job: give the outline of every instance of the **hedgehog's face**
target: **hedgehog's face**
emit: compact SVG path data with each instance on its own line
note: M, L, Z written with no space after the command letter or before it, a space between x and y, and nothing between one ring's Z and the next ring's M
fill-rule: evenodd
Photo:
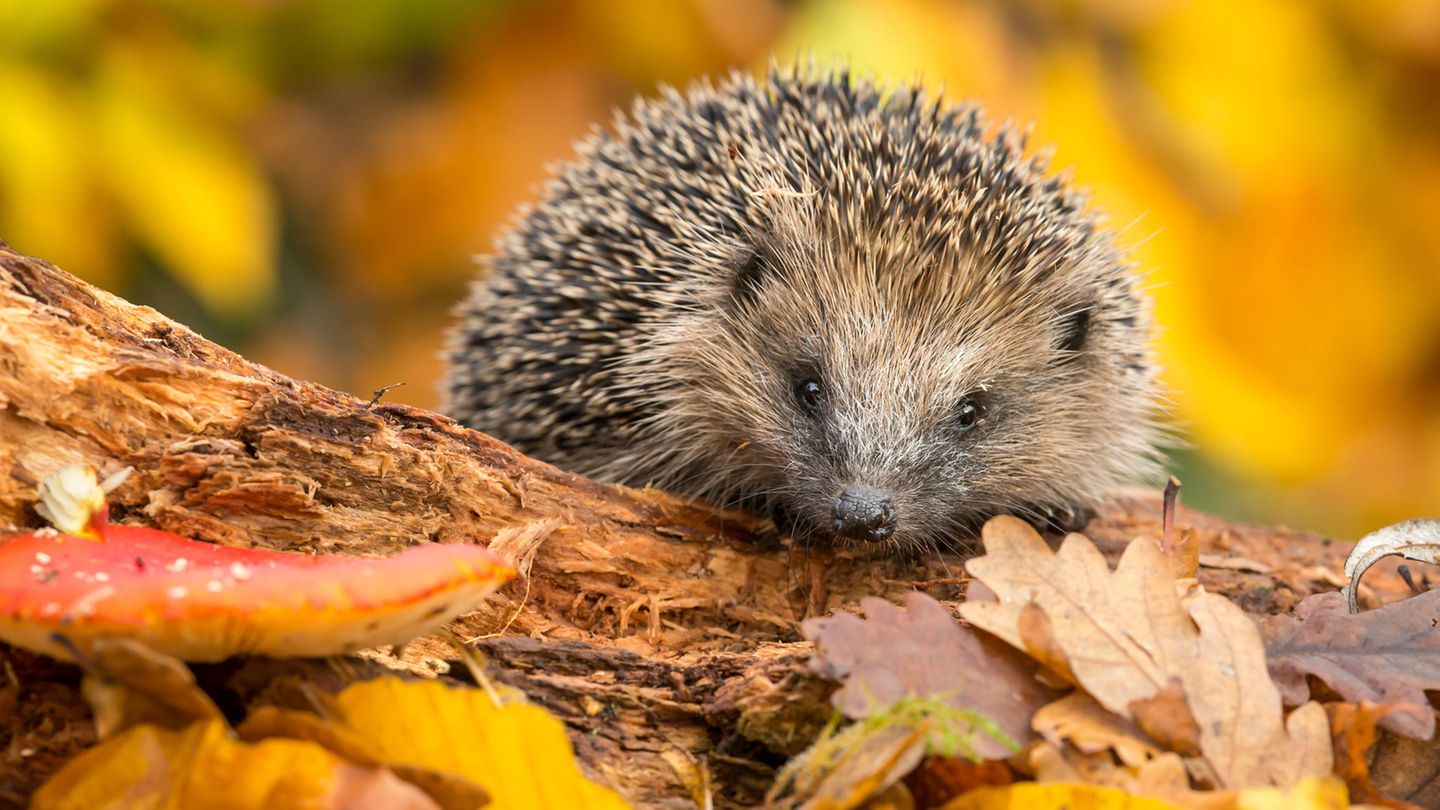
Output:
M773 272L702 325L692 325L691 371L683 401L698 406L683 422L700 426L726 463L707 471L716 483L712 497L758 494L803 526L847 544L914 550L947 546L985 517L1004 511L1023 513L1083 505L1128 473L1153 436L1132 435L1149 407L1149 387L1129 378L1119 341L1135 341L1114 331L1135 327L1135 312L1111 312L1091 292L1054 290L1053 300L1075 302L1063 309L1028 298L1006 303L1002 292L967 285L927 286L922 268L877 274L816 266Z

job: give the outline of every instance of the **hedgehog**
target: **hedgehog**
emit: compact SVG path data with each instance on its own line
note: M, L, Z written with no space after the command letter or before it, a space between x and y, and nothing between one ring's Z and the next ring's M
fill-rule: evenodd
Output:
M742 73L639 100L607 130L595 128L498 240L447 341L446 409L455 418L556 466L605 481L663 488L725 505L763 510L803 537L897 553L956 546L988 516L1007 512L1043 522L1083 520L1112 487L1156 475L1164 443L1148 296L1112 233L1065 176L1052 176L1012 126L992 127L973 103L948 104L914 84L888 88L844 68L772 67L762 78Z

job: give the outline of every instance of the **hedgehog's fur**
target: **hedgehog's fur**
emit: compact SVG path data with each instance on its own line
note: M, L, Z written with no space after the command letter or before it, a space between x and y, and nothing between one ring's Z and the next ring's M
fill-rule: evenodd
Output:
M1148 349L1149 307L1135 277L1082 197L1023 152L1022 140L1007 129L989 136L976 107L946 105L913 88L883 89L840 72L777 68L761 81L742 75L641 101L608 132L593 132L500 241L489 271L464 305L449 348L448 408L454 416L539 458L604 480L655 485L724 502L770 508L794 526L826 534L836 494L856 483L893 492L897 521L889 546L916 549L942 544L994 512L1040 513L1092 506L1109 486L1155 473L1158 440L1155 367ZM979 423L965 431L957 414L967 397L983 409ZM813 379L823 386L806 408L796 388Z

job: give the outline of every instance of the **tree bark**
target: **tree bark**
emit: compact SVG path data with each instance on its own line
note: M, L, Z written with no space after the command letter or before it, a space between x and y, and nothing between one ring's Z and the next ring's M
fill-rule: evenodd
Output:
M112 520L145 524L223 544L348 554L388 554L420 542L485 542L517 561L524 575L453 629L487 654L498 679L520 686L568 721L584 765L642 806L689 806L702 762L720 807L755 801L775 762L801 748L828 716L827 686L806 673L807 644L797 630L802 618L852 606L863 596L899 597L916 587L953 602L963 591L963 559L947 553L915 559L876 559L790 542L768 520L659 492L598 483L544 464L438 414L402 405L370 402L253 364L146 307L132 305L0 244L0 532L36 527L35 486L43 476L72 463L90 463L104 474L129 465L135 472L111 496ZM1201 567L1201 581L1257 613L1280 612L1314 589L1328 589L1344 555L1316 535L1241 526L1182 510L1178 523L1195 528L1203 552L1248 558L1250 567ZM7 709L1 682L0 802L35 786L60 760L33 756L35 737L84 720L36 716L42 701L20 699ZM1129 493L1105 507L1085 531L1111 554L1135 536L1159 536L1160 505L1156 493ZM13 693L76 700L73 670L0 648L15 677ZM445 673L452 652L427 638L398 660L377 652L369 657L390 667ZM82 729L73 729L74 748L88 742Z

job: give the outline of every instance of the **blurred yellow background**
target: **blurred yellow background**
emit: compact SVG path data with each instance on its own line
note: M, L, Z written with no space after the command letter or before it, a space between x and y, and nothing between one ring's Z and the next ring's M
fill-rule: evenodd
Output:
M1056 145L1056 162L1089 187L1153 282L1176 418L1193 445L1174 459L1189 502L1220 512L1352 535L1393 519L1440 511L1440 3L1421 0L844 0L619 0L519 2L515 0L0 0L0 238L135 301L149 304L273 368L360 394L406 380L389 398L434 407L442 330L473 269L470 261L575 139L635 95L732 67L761 70L772 56L841 58L888 81L915 79L985 103L995 118L1035 123L1032 143Z

